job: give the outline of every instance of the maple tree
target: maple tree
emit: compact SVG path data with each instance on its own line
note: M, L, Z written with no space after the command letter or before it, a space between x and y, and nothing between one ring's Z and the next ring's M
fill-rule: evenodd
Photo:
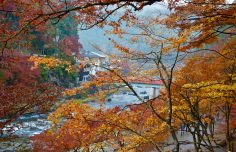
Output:
M116 60L112 62L112 66L108 67L101 67L107 70L106 71L97 73L93 80L89 82L83 83L80 87L66 90L63 94L72 96L78 93L85 93L92 87L90 86L94 86L99 90L90 96L96 96L98 100L102 101L106 98L106 94L113 93L117 92L123 85L127 86L140 102L137 106L137 108L141 108L140 110L148 111L152 117L152 121L158 121L160 126L165 126L165 128L173 138L175 143L176 149L178 151L180 145L176 135L176 131L178 128L179 123L176 121L173 123L172 109L173 111L172 100L171 86L173 79L173 75L174 69L177 63L182 57L179 52L175 52L178 47L177 43L180 45L182 42L177 41L177 37L173 43L169 39L170 45L163 45L164 41L168 40L160 40L156 43L156 39L151 39L156 35L152 32L150 37L147 41L151 41L156 44L152 46L154 48L159 48L160 50L153 52L148 53L137 50L133 51L124 46L120 45L114 41L113 42L115 47L123 53L123 56L119 57L112 55L111 57L115 58ZM153 79L152 76L159 76L164 85L164 91L162 100L160 100L156 97L147 101L144 101L133 88L130 82L133 78L136 79ZM66 131L73 129L79 121L67 119L75 110L69 110L63 117L66 122L60 125L66 128ZM136 149L143 148L142 146L143 142L154 145L157 150L161 152L160 147L164 139L159 141L157 140L152 140L144 141L152 138L147 136L144 140L139 140L135 148ZM124 73L122 68L119 68L119 61L122 62L122 58L127 58L136 61L132 63L135 67L131 68L131 69L128 73ZM141 129L133 124L130 124L130 127L133 127L132 132L137 132L144 131L148 130L148 132L164 132L159 126L157 129L151 128L147 129L147 127ZM144 60L148 60L149 64L152 63L150 70L144 70L143 65L137 66L139 62ZM42 142L41 140L46 140L52 138L46 134L41 135L43 139L41 139L39 135L39 139L35 138L36 142L36 147ZM55 130L52 129L52 133L55 137L58 134L64 134L68 135L59 128L55 128ZM169 63L165 63L165 57L170 55L171 53L174 60L174 62ZM52 114L52 118L56 119L58 114L62 113L61 111L57 111ZM78 103L74 102L69 102L65 106L77 106ZM91 131L91 139L98 137L97 132L93 133ZM132 114L129 110L119 110L121 114L123 113ZM129 119L132 123L131 117L127 117L127 119L123 125L129 124ZM63 136L62 138L58 137L62 142L68 144L65 138ZM123 128L122 132L130 132L130 128ZM77 144L73 145L78 148L83 148L84 145ZM95 141L86 143L88 147L92 146ZM137 116L138 114L141 119L140 111L134 111ZM104 122L103 118L97 117L99 122ZM100 142L105 143L111 139L104 139ZM129 143L124 144L132 147L132 143L128 142ZM118 125L119 128L120 126L115 120L114 125ZM65 125L68 123L76 123L73 125ZM109 113L103 114L104 116L113 114ZM141 34L140 39L146 34ZM126 118L121 117L120 120L121 121ZM51 144L57 145L58 142ZM115 84L122 84L120 85L113 85ZM143 119L150 119L148 117ZM160 138L158 135L157 137L159 140ZM63 111L63 107L61 110ZM56 122L56 124L60 122ZM95 129L98 131L99 129ZM140 136L143 138L141 134ZM115 137L111 137L112 139Z
M4 38L2 40L2 47L5 48L12 38L16 37L27 30L31 26L36 27L49 20L53 20L56 24L64 17L68 16L70 12L77 12L74 17L81 25L84 29L90 28L96 25L102 26L106 24L106 19L116 11L124 7L127 9L121 19L127 21L131 18L133 18L131 10L128 8L132 8L135 10L140 10L145 6L154 4L155 2L159 2L162 0L131 0L133 1L125 0L115 0L113 1L95 1L91 2L83 1L65 1L39 2L35 1L33 5L28 5L31 3L27 1L20 2L18 1L3 1L1 4L2 19L7 14L12 14L16 17L19 17L20 26L13 30L7 28L9 22L7 21L1 26L5 29L2 34ZM169 0L169 6L175 10L165 22L171 27L179 27L183 30L191 29L194 28L201 32L195 39L196 44L191 43L191 46L200 45L202 41L200 40L212 42L213 38L220 34L234 34L226 31L235 27L234 21L235 17L234 12L235 8L235 4L228 4L224 1L219 0L214 2L196 1L183 2L184 4L177 0ZM24 16L24 12L31 12L31 16ZM120 26L111 21L110 25L115 26ZM84 17L78 17L80 13ZM186 9L190 7L195 9ZM113 8L109 6L115 6ZM195 17L192 17L194 13Z
M172 121L172 112L173 108L171 88L173 72L173 70L177 62L181 56L179 58L179 53L180 49L180 45L186 41L186 39L190 34L186 32L180 33L178 38L177 36L175 35L175 38L171 37L168 37L163 40L163 39L159 40L159 42L155 44L156 39L155 38L156 34L151 31L145 30L147 26L148 25L141 25L142 29L144 29L144 33L140 34L144 36L148 35L150 38L146 40L148 41L153 48L154 48L161 45L161 51L159 52L153 52L145 54L145 53L140 52L136 52L129 49L127 47L121 46L114 41L113 42L115 47L125 54L126 59L127 57L134 60L145 60L152 61L156 64L157 68L152 70L158 71L155 74L159 73L159 75L163 82L166 89L165 100L167 104L168 102L168 108L162 108L169 112L168 115L160 115L155 110L151 112L153 112L156 114L157 118L163 122L167 123L170 132L175 140L176 148L178 152L179 148L179 143L177 138L175 134L176 130L173 126ZM111 84L115 82L122 82L126 84L133 92L135 92L132 88L127 82L127 79L123 78L126 77L120 73L120 71L116 69L107 69L108 73L102 73L102 76L94 79L94 81L87 83L82 87L77 89L73 89L72 91L68 90L66 93L72 95L77 93L75 92L79 92L88 87L92 84L93 85L101 86L104 85L104 79L106 84ZM170 69L166 66L162 60L162 59L164 55L168 55L173 49L178 49L177 50L173 50L177 52L173 65ZM114 30L115 34L125 33L127 32L124 32L119 29L115 31ZM158 22L155 20L150 21L153 25ZM168 41L171 45L164 45L163 47L163 43L167 43ZM150 54L155 56L154 58L148 55L150 55ZM109 77L105 77L106 74ZM134 94L138 96L136 92ZM152 106L148 108L153 108ZM150 41L151 38L151 43Z
M190 130L194 127L192 134L198 136L205 136L209 138L206 124L213 125L214 121L217 115L222 114L224 118L219 121L225 121L222 131L225 135L228 150L232 150L230 144L234 135L234 131L235 123L233 110L235 107L234 99L235 101L235 53L234 51L235 47L234 36L226 43L219 47L219 54L215 53L203 53L190 59L187 63L183 69L181 69L174 88L173 89L176 102L176 117L183 121L183 123L188 124ZM201 141L194 142L198 144L196 149L201 149ZM212 147L213 141L208 139L208 146ZM202 134L199 132L200 128L205 128L205 133ZM196 137L192 139L199 140L204 140L203 137ZM211 137L214 138L214 131L210 130ZM179 108L181 104L184 108ZM190 67L193 71L189 71Z
M132 10L138 11L161 0L124 0L64 1L34 1L33 6L31 1L18 1L14 0L8 1L2 0L0 16L3 22L1 26L1 61L4 61L2 65L9 64L10 56L3 60L4 55L16 48L15 42L28 46L29 41L32 41L32 33L23 37L20 36L27 31L40 32L50 27L47 21L58 24L67 17L72 17L79 25L81 29L88 29L97 25L101 27L108 25L113 26L112 34L117 34L120 39L125 35L132 35L131 40L133 44L143 42L150 47L148 51L133 49L128 46L124 46L112 40L115 48L121 52L122 56L110 55L114 60L109 67L102 67L106 71L98 72L90 82L84 83L79 87L65 90L63 95L72 96L83 93L87 97L93 97L103 102L108 95L116 92L124 86L127 86L140 102L139 104L129 105L122 109L117 107L112 109L94 109L87 105L74 100L68 101L51 114L49 118L52 122L51 129L40 135L33 137L35 151L45 150L50 151L67 151L72 149L76 151L81 149L85 151L112 148L118 151L141 151L151 145L158 151L162 151L163 142L171 136L174 141L175 150L180 152L180 143L176 134L181 124L186 124L189 129L194 141L195 150L200 151L205 148L210 151L214 151L214 129L208 132L208 124L212 126L214 118L219 112L223 113L225 122L223 131L226 137L227 150L231 150L231 142L235 128L235 122L232 112L235 106L235 16L235 3L229 4L223 0L210 1L200 0L183 1L175 0L168 0L169 8L174 10L164 18L152 18L140 23ZM0 87L11 97L15 97L11 94L23 94L28 100L18 102L17 109L23 104L29 105L29 109L24 109L23 113L30 110L34 106L48 100L45 96L37 100L32 100L32 93L40 87L33 88L32 84L42 85L35 80L35 76L28 81L23 79L15 82L16 78L11 76ZM147 100L142 99L129 82L136 79L151 80L157 77L163 82L163 89L158 97ZM78 36L63 34L58 40L60 47L68 57L74 52L79 57L79 50L82 46L78 43ZM36 66L42 65L46 68L55 69L62 66L70 73L75 68L68 63L51 57L47 58L30 57L35 62ZM108 17L124 7L124 12L117 21L106 21ZM130 31L122 29L121 22L126 21L127 27L137 26L141 33L129 33ZM120 65L123 59L129 60L129 72L124 72ZM220 43L224 46L209 47L214 43L221 41L222 34L229 43ZM9 98L9 108L5 105L2 110L4 114L17 102ZM46 39L56 39L57 29L53 30ZM165 33L159 33L162 28L156 25L161 25L170 30L169 36ZM194 56L182 64L178 63L189 56ZM21 83L27 89L29 94L22 92ZM12 116L14 118L21 114L21 109L19 112ZM204 52L200 55L195 57L196 52ZM48 48L58 48L48 44ZM18 73L13 70L8 73ZM89 63L95 66L99 66L94 63ZM54 102L49 101L49 105ZM25 70L29 73L34 72Z
M187 50L191 48L203 48L206 43L207 44L210 44L218 39L221 35L231 36L235 35L235 8L236 6L234 2L230 3L225 0L206 1L204 0L195 0L180 2L182 1L169 0L170 7L174 9L174 13L171 13L169 17L164 21L169 27L178 28L184 31L194 30L195 32L188 41L189 45L186 46L182 49ZM204 48L206 50L208 48Z
M69 15L70 12L76 12L73 16L81 26L81 29L87 29L99 24L101 26L105 25L107 18L115 12L123 7L127 8L122 18L124 20L128 20L128 18L132 18L133 16L127 6L130 6L136 10L141 10L144 6L151 5L156 2L160 2L162 0L149 0L145 1L141 0L131 1L115 0L109 1L111 0L103 1L98 0L92 1L61 1L57 0L53 1L34 1L33 6L31 1L14 1L16 0L7 1L3 0L0 4L1 10L1 18L5 21L1 25L1 33L2 37L1 38L2 54L4 50L12 45L11 40L20 39L19 35L20 35L30 30L31 26L39 30L43 30L47 27L43 24L50 20L55 24L59 22L63 18ZM14 21L5 17L9 15L13 16L18 19L18 25L10 28L9 27ZM30 15L24 15L29 13L30 11ZM82 17L79 17L81 13Z
M45 57L31 56L30 58L29 56L29 61L33 62L33 64L34 64L32 68L39 69L40 73L40 81L43 82L49 82L57 84L58 86L69 87L70 87L70 83L76 86L77 86L77 82L78 76L77 72L79 71L76 65L70 57L67 58L67 60L65 60L53 57Z
M71 101L66 104L62 105L57 111L49 116L49 119L52 120L55 130L53 129L48 131L44 134L33 137L34 138L35 150L50 149L53 151L60 149L61 151L65 151L71 149L83 149L94 150L105 149L108 147L112 149L116 149L118 151L131 151L136 149L145 144L150 143L154 145L156 149L160 151L158 142L160 142L167 138L166 130L168 129L166 125L156 119L152 112L144 107L136 107L134 106L130 108L130 111L124 111L118 107L111 109L106 110L104 109L94 109L87 105L79 103L75 101ZM57 127L63 120L63 118L66 118L66 122L58 129ZM142 112L142 116L140 115Z
M51 107L57 100L61 93L61 89L54 85L47 83L39 83L38 81L39 75L39 71L36 69L32 69L33 63L28 61L29 57L20 55L14 55L13 57L9 57L2 59L0 63L1 67L1 71L3 74L1 78L0 85L1 95L0 93L1 102L0 115L2 120L0 128L1 132L4 127L8 124L15 120L20 116L26 113L33 112L35 108L38 109L37 112L47 112Z
M69 56L73 55L72 54L72 52L74 52L76 56L80 56L79 49L80 51L80 47L83 47L79 44L78 39L76 36L69 36L67 37L66 37L62 40L61 41L60 45L62 50L65 50L65 54Z

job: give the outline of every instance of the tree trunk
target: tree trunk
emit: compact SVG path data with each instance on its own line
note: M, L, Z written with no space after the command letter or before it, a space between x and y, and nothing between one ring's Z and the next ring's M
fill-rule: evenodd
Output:
M227 104L226 107L225 119L226 123L226 141L227 151L230 151L231 152L232 148L231 150L231 145L230 130L230 105Z
M176 135L176 133L173 127L171 125L170 128L170 132L174 141L174 143L175 147L173 151L175 152L179 152L180 148L180 145L178 139Z

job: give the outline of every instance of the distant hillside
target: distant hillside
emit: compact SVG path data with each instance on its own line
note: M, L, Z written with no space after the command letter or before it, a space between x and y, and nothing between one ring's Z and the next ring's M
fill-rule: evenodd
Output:
M110 37L115 39L119 42L123 42L121 43L127 44L127 38L119 39L114 36L109 36L105 35L105 30L106 32L109 28L107 25L106 27L102 29L97 27L92 28L92 29L81 31L78 32L78 33L80 37L80 42L82 43L84 50L89 51L93 51L95 48L90 44L94 44L97 45L105 51L105 50L109 52L114 51L112 43L107 39ZM165 3L157 3L157 4L150 6L145 7L142 11L137 11L137 13L136 13L138 17L147 17L156 16L160 14L163 16L169 12ZM133 49L133 47L138 48L143 50L148 49L146 45L145 47L143 44L136 44L135 46L131 46ZM108 19L113 20L115 19L119 16L112 16ZM134 33L136 29L134 29Z

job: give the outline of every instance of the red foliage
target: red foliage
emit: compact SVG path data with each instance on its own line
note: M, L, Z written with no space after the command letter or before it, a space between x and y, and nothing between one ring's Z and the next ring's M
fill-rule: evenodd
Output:
M0 72L4 73L0 80L0 119L5 119L5 121L2 121L0 125L0 130L7 124L14 120L23 114L33 111L33 108L37 108L37 112L44 112L54 104L60 94L60 89L52 84L45 83L41 83L38 81L39 75L39 71L36 69L32 69L32 63L28 61L28 56L23 56L17 55L19 56L0 58Z
M79 37L77 36L67 36L61 40L60 43L61 49L65 51L66 55L70 56L71 55L73 54L71 53L76 53L74 54L78 57L82 56L80 54L80 50L82 49L82 45L79 42Z
M149 120L155 120L155 116L152 111L153 110L147 108L146 104L136 105L130 106L128 110L124 110L117 107L110 109L103 110L101 109L92 109L86 105L74 102L70 102L63 105L59 108L50 116L53 122L53 126L50 130L43 133L35 136L31 138L33 141L34 151L67 151L72 149L76 149L85 148L100 142L109 141L113 143L115 147L121 145L124 140L130 136L134 135L145 134L146 132L147 138L159 141L163 140L167 134L163 135L161 133L157 135L149 134L149 132L154 128L158 130L159 121L153 122ZM159 101L155 100L152 105L157 107L161 105ZM146 143L140 143L141 148L146 147ZM154 124L147 126L148 121ZM131 139L130 143L137 141ZM55 116L57 118L55 122L54 121ZM127 140L127 145L129 142ZM57 121L59 118L59 122Z

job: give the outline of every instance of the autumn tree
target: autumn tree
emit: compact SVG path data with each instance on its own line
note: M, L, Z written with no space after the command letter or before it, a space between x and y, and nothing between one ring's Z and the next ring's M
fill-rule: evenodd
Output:
M1 59L0 65L0 69L2 74L1 78L0 87L1 92L0 97L1 101L0 116L2 120L0 128L1 132L4 127L8 124L15 120L20 116L27 113L36 112L47 112L57 100L61 93L61 89L54 85L47 83L41 83L38 81L39 77L39 71L36 69L32 69L33 62L28 61L28 56L16 55L14 56Z
M73 16L78 20L78 23L81 23L81 28L84 29L90 28L96 25L102 26L106 23L106 19L111 15L118 10L122 8L127 8L124 15L121 19L126 21L133 18L131 9L137 10L141 10L145 6L154 4L156 2L160 2L160 0L140 1L118 1L96 1L92 2L82 1L84 2L72 1L38 2L34 2L38 5L27 5L31 3L26 1L20 3L17 1L3 1L1 5L2 9L1 8L2 16L10 13L19 18L20 26L13 30L12 29L6 30L1 34L5 37L2 41L2 45L4 49L13 37L17 37L21 33L27 31L29 27L34 26L32 27L38 26L47 21L52 19L56 23L73 11L77 13ZM169 0L169 7L174 9L174 13L165 21L171 27L180 27L182 30L187 29L191 26L193 28L198 29L199 34L195 38L196 45L201 45L201 39L206 42L213 38L221 33L226 34L233 34L233 33L225 31L230 28L234 28L234 10L235 4L229 4L224 1L216 1L211 3L203 1L194 1L183 2L183 3L176 0ZM4 29L8 29L7 26L10 23L7 21L2 25ZM31 15L26 18L24 15L25 12L31 12ZM191 43L192 46L195 46L195 43ZM83 17L78 17L80 13ZM190 10L188 7L195 8ZM8 36L7 32L12 33ZM114 7L109 7L113 5ZM111 24L114 26L116 24ZM197 40L199 37L199 41Z
M15 120L20 116L27 113L36 112L48 112L60 97L62 88L49 82L48 77L49 72L45 72L49 69L45 64L52 64L52 62L47 62L42 58L38 58L38 62L40 59L40 66L33 66L38 63L36 63L36 57L29 57L29 54L37 53L38 54L44 54L43 49L46 53L45 43L52 44L53 41L49 41L51 40L44 37L49 37L53 39L47 31L54 29L51 27L50 29L42 31L39 30L34 27L28 27L32 30L27 33L22 34L21 36L15 39L13 44L5 46L7 51L2 52L0 59L1 63L0 71L1 71L1 106L1 119L4 119L1 123L1 131L7 125ZM1 25L3 29L2 28L1 32L7 32L1 36L1 40L12 34L11 32L15 31L21 26L20 23L19 17L10 11L6 13L2 9L0 14L2 19ZM73 77L72 71L74 71L71 64L67 62L66 66L62 66L62 70L58 68L57 69L61 75L63 70L68 79L73 79L76 83L76 78ZM70 49L73 49L72 52L76 52L76 55L79 55L79 51L82 46L78 41L79 37L74 34L72 40L72 41L76 43L70 45ZM15 8L14 2L1 2L1 9L5 8L10 10ZM77 34L77 30L70 29L71 31L63 35L67 36L72 35L72 31ZM44 25L49 28L50 23ZM3 42L0 46L4 47ZM56 65L54 65L55 70Z
M235 54L234 49L235 45L233 42L235 38L231 38L228 42L218 48L220 53L210 52L212 53L203 53L196 55L188 60L184 68L180 70L173 88L176 107L175 113L176 117L189 127L190 132L193 134L194 143L196 147L195 149L200 150L203 145L201 145L203 140L207 139L209 141L203 141L209 148L215 143L208 138L210 137L214 139L214 134L218 134L212 130L208 130L208 126L205 124L214 125L217 115L222 114L224 118L219 121L225 121L224 125L219 129L218 127L218 133L222 131L225 135L228 150L231 150L231 143L234 135L234 117L233 110L235 106L234 102L235 96L235 86L234 82L235 68ZM190 68L193 71L189 71Z
M32 29L27 33L23 33L19 38L14 39L14 43L5 46L2 42L6 37L14 33L21 25L19 17L10 10L16 8L13 1L5 1L0 3L1 9L1 14L0 12L2 26L1 47L5 47L6 51L2 52L0 59L1 65L0 69L1 73L1 96L0 94L1 102L1 132L4 127L15 120L22 115L29 113L36 112L40 113L49 111L59 99L61 94L62 88L50 82L49 81L49 69L53 69L53 74L59 73L59 77L67 78L66 80L77 83L75 71L76 67L65 61L62 65L59 60L54 62L52 61L53 59L49 57L51 60L44 59L39 57L30 57L29 54L37 53L38 54L46 54L45 52L51 48L46 48L46 44L52 45L55 35L50 35L49 31L50 29L52 33L54 28L51 23L44 24L44 27L48 27L48 30L44 29L39 30L35 27L31 26L26 28ZM70 52L75 52L75 55L79 55L80 48L82 47L78 40L77 31L77 24L73 23L63 34L57 34L62 39L67 36L66 42L71 44L69 45ZM62 47L61 51L63 55L63 49L66 47ZM4 13L4 9L7 9L8 11ZM64 25L63 20L60 26ZM52 48L55 50L58 48Z
M125 46L119 44L113 39L114 47L122 53L116 56L112 55L109 57L113 59L108 67L102 66L102 67L105 71L97 73L91 82L84 83L78 88L69 89L64 92L67 95L74 95L84 93L94 85L99 91L90 96L96 96L97 100L103 101L107 94L116 92L126 85L136 97L139 102L138 104L128 106L124 109L120 109L118 113L117 113L119 117L123 113L132 114L132 108L135 107L141 110L134 114L141 119L141 111L151 113L145 118L146 120L150 116L152 117L152 121L156 122L161 126L165 126L164 129L168 131L166 138L169 135L173 138L176 151L180 150L180 144L177 138L176 133L179 125L178 121L173 119L173 105L172 92L171 88L173 79L174 71L179 61L184 57L183 53L180 55L179 46L184 42L183 39L187 34L176 31L180 33L171 33L174 35L167 35L164 39L158 36L159 33L154 32L156 28L161 28L154 25L158 22L154 19L144 23L140 23L138 27L141 31L140 33L132 34L126 31L124 32L120 29L118 34L115 30L116 34L129 35L135 35L135 37L131 37L132 42L135 43L142 41L151 46L148 51L145 52L137 49L133 50ZM132 80L139 79L142 81L151 81L155 79L157 76L164 86L163 93L161 96L152 98L147 101L141 98L131 85ZM138 140L137 146L132 148L137 149L145 147L144 143L153 145L156 150L161 151L162 143L167 139L160 140L154 139L154 137L147 136L147 137L140 133L136 135L143 140ZM152 128L141 128L132 123L131 117L121 117L118 121L126 121L123 125L131 123L132 130L128 127L123 128L120 134L127 132L127 136L133 133L146 131L151 132L157 132ZM121 62L125 59L130 60L129 65L130 69L129 73L123 73L123 69L119 65L119 61ZM63 126L70 122L75 124L79 123L74 120L66 119L72 114L74 110L69 110L63 117L67 122L60 124ZM35 139L37 148L42 141L40 140L46 140L52 136L46 134L42 134L42 139ZM57 136L57 134L66 134L56 127L50 131L53 136ZM115 122L107 125L114 125L120 128L120 124L116 121ZM63 135L59 137L62 143L67 142ZM96 138L99 136L95 133L90 136L91 139ZM115 137L111 137L100 142L105 143ZM87 146L90 147L94 144L93 142L87 142ZM124 145L133 147L129 140L129 142ZM55 112L52 116L54 120L58 112ZM77 148L84 148L84 145L79 145L78 143ZM68 103L75 106L76 102L75 101ZM104 122L103 118L99 118L98 122ZM64 127L70 130L70 125ZM166 62L166 58L173 61ZM144 29L146 29L153 29L150 31ZM94 64L94 66L101 66L99 65ZM108 113L105 115L113 115ZM154 134L159 138L158 134ZM75 144L72 149L77 146ZM121 144L119 148L122 149ZM152 24L152 27L148 26ZM151 139L153 140L146 140Z
M194 32L189 40L189 45L183 49L198 48L202 48L206 50L208 49L203 47L206 44L210 44L215 41L221 36L231 36L235 35L235 6L236 8L235 2L231 3L231 4L225 0L217 0L213 2L203 0L197 1L199 0L195 0L180 2L181 1L170 0L169 3L171 8L173 8L174 12L170 14L170 16L164 21L169 27L178 28L184 30L195 29L195 34Z
M152 29L146 26L140 25L140 27L144 32L140 34L136 34L136 37L133 37L134 42L137 42L138 36L146 36L147 43L154 48L156 47L162 50L158 52L152 51L146 54L142 52L133 51L127 47L120 45L113 41L115 47L119 50L125 54L124 58L128 58L132 60L137 60L150 62L150 61L156 64L157 69L152 69L148 72L158 74L162 81L166 89L165 96L164 100L168 103L166 111L168 111L168 115L161 116L156 113L157 118L168 124L169 128L172 133L173 138L175 138L175 131L172 124L172 120L178 122L178 117L172 119L173 115L173 109L176 110L173 104L171 89L172 84L173 72L176 62L183 58L185 53L188 53L194 51L189 49L193 48L197 48L206 47L206 44L209 44L215 41L217 37L215 36L207 41L203 40L197 44L191 45L194 44L190 41L197 42L197 39L203 38L207 32L203 27L208 25L211 25L211 23L207 24L202 24L207 22L205 20L200 23L203 23L195 26L182 28L181 26L184 26L186 21L182 22L178 19L182 19L176 12L181 9L187 12L188 10L190 15L195 14L194 10L189 10L188 7L190 7L191 2L186 5L180 5L175 7L176 9L173 14L161 21L152 20L152 24L156 24L161 23L171 28L175 28L174 30L181 31L173 37L162 37L154 33ZM209 150L213 151L211 143L212 142L208 135L205 125L206 124L202 122L206 120L198 119L198 124L200 121L200 127L205 128L204 135L198 136L198 137L202 138L206 137L207 143ZM174 64L166 66L164 62L163 63L163 58L166 59L164 56L172 51L174 58ZM122 80L117 82L122 82L129 85L120 73L113 69L106 69ZM122 29L118 27L113 32L117 34L127 34L127 31L122 31ZM193 111L193 113L199 114L201 118L207 112ZM179 150L179 144L178 139L175 139L177 151ZM202 142L202 139L199 140L194 143L198 144ZM214 50L213 51L222 56L223 54ZM103 81L99 81L98 79L94 79L98 82L102 83ZM197 150L199 149L199 145L195 145ZM181 17L190 17L186 14ZM219 5L214 3L208 5ZM137 78L137 73L133 73ZM200 32L200 34L195 34L196 32ZM210 50L205 48L201 50ZM199 7L200 10L200 6L196 5L195 7ZM226 10L230 7L226 7L225 10ZM156 37L160 38L157 41ZM194 20L193 22L188 22L194 24ZM203 100L207 103L209 101ZM212 9L210 13L213 13ZM80 92L80 89L76 90ZM76 91L74 91L71 92L76 93ZM197 125L196 129L199 128ZM132 90L132 87L129 88ZM164 118L167 116L167 119Z
M130 107L130 110L123 110L117 107L110 109L94 109L89 106L85 104L81 104L75 101L70 101L57 109L57 111L50 116L50 119L53 123L54 129L48 131L44 134L39 135L34 137L34 147L36 151L44 150L61 151L73 150L75 151L81 149L85 151L93 150L97 151L102 149L110 151L112 150L123 151L131 151L144 148L149 144L153 145L156 150L160 151L161 142L167 138L166 130L168 130L167 126L160 121L155 118L155 116L151 110L146 108L146 106L134 106ZM58 126L64 118L66 118L66 123L65 121L59 130ZM156 101L155 105L158 103ZM74 114L70 113L73 112Z
M230 112L233 105L234 95L234 48L230 49L208 49L206 45L209 45L217 39L219 34L233 36L235 27L235 4L229 4L225 1L219 0L212 2L201 0L200 1L194 0L184 2L177 0L169 0L169 7L174 10L164 19L152 19L148 21L148 26L145 21L141 23L136 22L133 10L137 11L148 5L151 5L161 0L149 0L145 1L141 0L125 1L121 0L105 1L35 1L34 6L28 1L13 1L3 1L1 4L1 16L3 20L1 35L2 57L5 51L9 51L15 40L21 41L20 35L33 27L39 31L45 29L45 23L49 20L56 24L71 12L76 12L73 16L80 25L80 29L88 29L97 25L101 27L108 24L115 28L111 32L117 34L121 37L125 34L131 34L135 35L132 39L134 44L142 40L151 48L146 52L137 50L133 50L114 41L114 47L124 54L119 59L125 58L130 60L134 63L133 68L128 75L124 75L121 69L112 66L102 67L108 71L98 73L92 81L72 90L66 90L65 94L73 95L79 92L83 92L95 85L100 90L93 95L102 100L107 93L115 91L123 85L113 85L115 84L125 84L137 97L140 103L137 108L142 110L134 110L131 105L128 110L121 110L116 108L108 110L103 110L93 109L85 105L79 104L73 101L65 104L52 114L50 118L53 122L52 130L43 135L42 139L36 139L36 147L45 148L58 148L65 150L82 148L86 150L90 149L93 145L102 149L105 142L116 143L119 150L124 150L137 149L148 143L152 144L160 152L160 144L166 138L161 138L162 141L155 138L161 136L166 137L161 133L168 131L174 140L176 151L180 150L180 144L176 136L176 132L180 123L190 123L190 130L193 125L196 132L191 132L195 141L195 150L200 151L202 141L206 144L206 148L211 151L215 151L212 147L212 141L208 135L204 115L214 115L208 108L216 108L213 106L207 106L213 102L212 97L217 101L226 101L222 106L228 110L223 109L227 126L226 137L228 145L230 141L229 128ZM222 70L222 66L211 67L224 75L219 77L210 71L205 75L200 75L195 81L195 78L198 73L190 72L190 76L191 80L182 79L176 80L180 85L179 89L173 86L173 81L175 74L175 68L180 65L177 63L189 54L197 51L195 49L214 52L224 58L228 58L223 62L228 66ZM164 89L161 95L155 98L146 101L139 97L129 82L133 77L151 79L158 77L163 83ZM141 29L142 33L130 33L121 29L120 23L123 21L131 22L131 26L135 24ZM163 36L155 32L161 28L154 25L161 24L171 29L174 34L171 36ZM125 8L121 17L116 21L107 22L106 18L123 8ZM69 42L74 43L74 40L63 38L60 45L70 53L72 45L68 46L64 44ZM13 21L3 17L9 14L17 18L19 26L9 27ZM43 140L49 140L53 142L51 146L46 145L40 146L40 143L44 144ZM212 63L202 61L203 65L208 65L214 63L218 63L223 60L212 60ZM156 124L145 126L148 118ZM210 78L214 76L222 81L215 83ZM202 66L193 66L196 70L200 70L204 71ZM106 138L100 136L105 131L107 134ZM68 137L72 137L73 142L68 143ZM89 138L85 138L83 134L90 134ZM157 126L161 126L160 130L156 130ZM24 15L29 11L31 15ZM184 120L181 115L185 111L184 116ZM140 116L139 122L135 119ZM232 72L224 72L228 70L229 68ZM142 113L146 117L140 117ZM56 143L51 140L57 139ZM184 72L188 67L182 69ZM190 61L187 65L192 65ZM204 131L199 131L200 127ZM197 91L202 92L199 95ZM170 57L171 61L167 62ZM181 104L180 108L176 107ZM148 67L148 71L144 69ZM99 146L95 145L99 142ZM147 63L148 66L143 66Z
M33 27L39 30L45 30L45 23L50 20L55 24L56 24L63 18L69 15L70 12L75 12L73 16L81 26L81 29L86 29L91 28L96 25L102 26L106 24L106 19L111 15L118 10L122 8L127 8L122 18L120 19L127 20L133 17L130 9L128 6L137 10L141 10L145 6L154 4L156 2L160 2L160 0L134 1L122 1L118 0L110 1L57 1L35 1L33 6L31 1L1 1L1 18L5 21L1 24L2 34L1 40L2 52L12 45L13 40L20 39L19 36L28 31ZM19 24L13 28L8 26L11 25L11 20L6 19L6 16L9 14L17 18ZM31 15L24 15L29 13Z

